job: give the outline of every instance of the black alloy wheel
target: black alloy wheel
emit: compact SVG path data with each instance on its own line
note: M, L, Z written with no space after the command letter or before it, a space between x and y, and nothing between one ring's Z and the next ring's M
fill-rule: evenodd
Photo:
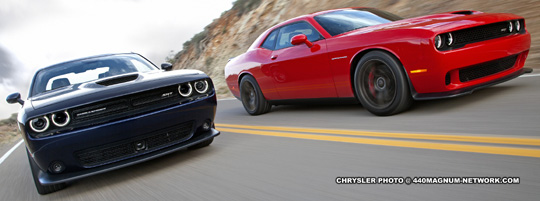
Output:
M265 98L258 85L255 79L249 75L245 75L240 82L240 90L241 100L244 107L247 112L251 115L258 115L266 113L270 111L271 106Z
M365 108L370 112L379 116L386 116L396 114L409 108L412 103L412 97L411 97L408 85L408 80L402 69L400 62L392 56L382 51L373 51L366 54L359 62L355 71L354 80L355 91L358 99Z

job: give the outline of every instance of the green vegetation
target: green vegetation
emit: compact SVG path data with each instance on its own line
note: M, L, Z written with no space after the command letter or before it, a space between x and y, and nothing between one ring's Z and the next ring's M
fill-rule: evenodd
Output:
M165 59L170 63L174 63L181 58L184 53L194 46L197 55L203 51L200 44L204 39L208 37L209 30L210 30L216 25L213 23L205 27L203 31L196 34L189 40L183 44L183 50L178 52L174 57L170 56L173 54L169 54ZM233 11L237 11L237 16L240 16L256 8L261 4L261 0L236 0L233 4L231 10L224 12L221 16L228 12ZM225 34L227 31L227 27L224 27L221 31L222 34ZM209 60L210 60L210 64L213 60L213 59L207 59L207 64Z
M236 0L233 4L233 6L231 10L235 10L238 11L237 15L240 16L252 10L261 4L261 0Z

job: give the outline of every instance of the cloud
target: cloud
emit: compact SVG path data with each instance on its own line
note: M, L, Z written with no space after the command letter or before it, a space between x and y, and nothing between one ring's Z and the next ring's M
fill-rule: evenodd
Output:
M0 84L5 85L8 81L12 79L13 72L15 71L13 62L12 57L3 46L0 45L0 71L2 72L0 75Z
M13 60L2 61L2 70L7 68L6 73L0 73L0 87L4 92L9 91L6 87L17 86L10 88L19 91L27 91L27 84L36 70L40 68L64 61L103 53L136 52L142 54L158 65L165 60L171 50L177 52L181 50L183 43L199 32L214 19L219 17L221 13L231 8L233 0L103 0L83 1L61 0L2 0L0 7L0 41L2 45L2 59L10 54L14 58L22 63L13 65ZM12 111L4 111L0 109L1 117L10 115Z

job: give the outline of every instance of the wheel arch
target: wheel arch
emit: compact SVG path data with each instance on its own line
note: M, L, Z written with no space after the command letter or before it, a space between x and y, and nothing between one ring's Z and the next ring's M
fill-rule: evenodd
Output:
M246 76L250 76L254 78L256 82L257 81L258 82L256 78L255 77L251 72L247 71L244 71L239 74L237 82L238 86L239 87L240 87L240 83L242 79Z

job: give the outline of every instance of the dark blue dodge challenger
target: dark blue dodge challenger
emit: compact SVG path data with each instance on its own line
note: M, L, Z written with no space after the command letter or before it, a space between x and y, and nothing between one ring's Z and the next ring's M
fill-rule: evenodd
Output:
M64 188L66 182L130 165L163 155L184 148L198 148L208 146L219 133L214 127L214 120L217 104L215 91L211 79L202 72L194 70L162 71L171 69L172 65L164 63L161 70L138 53L101 55L65 62L41 69L34 76L27 101L23 101L19 93L14 93L6 98L9 103L19 103L23 106L18 115L19 127L25 141L32 174L38 193L45 194Z

